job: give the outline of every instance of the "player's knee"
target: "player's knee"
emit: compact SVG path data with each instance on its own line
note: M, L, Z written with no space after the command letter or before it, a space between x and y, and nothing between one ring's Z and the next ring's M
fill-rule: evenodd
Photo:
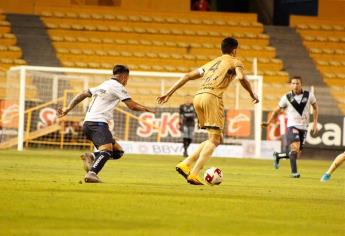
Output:
M221 138L219 137L214 137L209 140L216 146L220 145L221 143Z
M112 152L113 148L111 143L107 144L105 144L100 146L98 149L100 151L105 151Z
M116 159L120 159L124 154L124 151L122 150L113 150L112 154L112 158L118 160Z
M298 151L292 150L289 152L289 156L294 156L296 159L298 155Z

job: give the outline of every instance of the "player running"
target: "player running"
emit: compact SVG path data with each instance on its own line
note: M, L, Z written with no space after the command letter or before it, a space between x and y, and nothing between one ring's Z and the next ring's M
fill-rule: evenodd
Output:
M277 116L281 111L286 109L287 118L288 122L287 124L288 130L288 141L290 148L288 155L282 156L274 155L274 165L277 169L279 166L279 162L281 158L289 158L291 167L291 177L295 178L299 178L300 176L297 169L297 159L300 155L304 145L307 133L309 122L309 116L310 106L314 107L313 108L313 119L312 134L316 135L318 131L317 125L318 115L318 108L314 94L302 89L302 79L299 75L291 78L290 84L292 91L288 93L281 97L280 101L277 107L273 112L272 116L267 121L262 123L262 127L267 127Z
M58 117L60 118L66 115L78 104L88 97L92 97L84 121L83 130L88 140L90 140L98 150L91 155L87 154L81 155L86 169L88 171L84 178L86 183L100 183L101 181L97 175L101 170L105 164L110 158L119 159L124 153L120 145L116 143L109 129L108 122L113 119L113 111L120 101L124 102L129 109L136 111L154 112L150 109L137 103L130 98L125 87L129 78L129 69L123 65L115 65L113 69L113 76L98 86L81 92L73 98L67 107L62 109L58 109Z
M328 182L330 180L332 172L333 173L344 161L345 163L345 152L344 152L340 154L339 154L332 163L331 165L325 174L322 176L320 181L323 182Z
M202 78L201 86L194 96L193 104L197 115L199 127L208 131L208 139L199 145L193 154L190 155L176 166L176 170L186 179L188 183L195 185L201 185L203 184L198 175L207 161L211 156L215 149L222 141L222 134L224 126L224 109L222 97L224 92L229 85L235 78L239 79L240 83L249 93L255 104L259 102L257 97L253 92L251 87L243 71L244 69L242 62L236 58L236 50L238 46L237 40L229 36L222 41L221 46L222 56L218 57L196 70L190 72L186 74L175 83L164 95L157 98L159 104L166 103L174 93L176 91L189 81Z

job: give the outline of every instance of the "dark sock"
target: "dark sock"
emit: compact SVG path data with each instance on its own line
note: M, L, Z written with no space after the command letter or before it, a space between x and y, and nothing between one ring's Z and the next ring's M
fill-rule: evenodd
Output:
M183 144L184 152L187 152L188 144L188 139L187 138L183 138Z
M289 155L291 170L292 173L297 173L297 152L291 151L289 154Z
M90 171L95 172L97 174L101 171L105 164L109 159L111 157L111 153L107 151L102 151L94 153L96 157L94 162Z
M188 138L187 141L187 150L190 145L192 141L192 139Z

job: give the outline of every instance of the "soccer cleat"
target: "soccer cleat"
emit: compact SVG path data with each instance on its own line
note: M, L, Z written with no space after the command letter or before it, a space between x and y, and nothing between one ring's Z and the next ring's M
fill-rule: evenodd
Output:
M274 152L273 154L273 158L274 162L273 160L273 165L275 169L279 169L279 163L280 159L277 152Z
M190 170L188 166L182 162L181 162L177 164L176 167L176 171L186 179L187 179L188 175L190 174Z
M332 175L326 173L324 174L323 174L320 180L322 182L328 182L330 180L331 176Z
M94 159L94 157L92 153L85 153L80 156L80 157L83 161L83 167L86 172L87 172L91 169Z
M290 177L293 178L300 178L300 174L298 173L291 173Z
M85 183L102 183L102 181L100 179L96 174L97 173L91 172L90 171L85 175L84 179Z
M201 180L198 176L190 175L187 177L187 181L189 184L196 185L204 185Z

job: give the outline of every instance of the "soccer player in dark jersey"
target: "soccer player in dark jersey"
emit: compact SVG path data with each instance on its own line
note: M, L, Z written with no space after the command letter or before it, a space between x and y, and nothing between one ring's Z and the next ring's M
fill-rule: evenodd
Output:
M192 142L195 124L195 119L196 117L194 108L191 95L186 97L186 102L180 106L179 111L180 115L179 126L180 124L180 129L182 133L183 141L183 147L184 149L183 156L186 157L188 156L188 151L187 153L188 148Z

